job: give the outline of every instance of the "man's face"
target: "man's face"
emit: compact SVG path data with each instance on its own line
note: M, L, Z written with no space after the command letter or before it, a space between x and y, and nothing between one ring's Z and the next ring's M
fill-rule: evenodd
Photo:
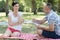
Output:
M46 13L44 14L48 14L50 12L50 8L48 6L44 6L43 9L43 11Z

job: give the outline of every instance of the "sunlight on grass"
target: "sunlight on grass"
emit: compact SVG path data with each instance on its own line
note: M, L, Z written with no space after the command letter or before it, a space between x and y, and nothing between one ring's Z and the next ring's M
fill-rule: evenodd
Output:
M6 16L5 12L0 12L0 18L2 16Z

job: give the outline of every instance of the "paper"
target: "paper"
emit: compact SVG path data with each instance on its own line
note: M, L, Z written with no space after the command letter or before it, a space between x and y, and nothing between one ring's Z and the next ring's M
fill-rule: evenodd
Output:
M37 26L41 24L35 23L33 23Z

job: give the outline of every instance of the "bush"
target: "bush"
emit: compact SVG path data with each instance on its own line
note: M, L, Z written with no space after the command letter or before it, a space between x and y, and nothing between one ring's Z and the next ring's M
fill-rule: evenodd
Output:
M55 5L51 8L55 11L57 11L58 6L56 5Z
M41 6L38 10L38 12L43 12L43 8Z
M5 12L5 1L0 1L0 12Z
M24 7L22 3L21 3L19 7L19 11L24 11Z

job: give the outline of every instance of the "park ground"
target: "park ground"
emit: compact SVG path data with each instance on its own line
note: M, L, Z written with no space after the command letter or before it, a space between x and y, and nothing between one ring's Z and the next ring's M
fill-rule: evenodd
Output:
M34 13L25 12L25 14L23 14L23 19L26 20L33 20L31 19L36 18L40 19L44 18L45 14L42 12L38 12L38 14L36 15L32 14ZM31 33L35 34L37 29L36 28L34 24L30 23L31 24L23 24L22 32L27 33ZM8 22L8 17L4 15L6 14L3 12L4 13L0 12L0 13L0 22ZM8 26L4 25L0 25L0 34L3 34ZM47 23L42 24L45 26L47 26ZM59 13L58 15L60 15Z

